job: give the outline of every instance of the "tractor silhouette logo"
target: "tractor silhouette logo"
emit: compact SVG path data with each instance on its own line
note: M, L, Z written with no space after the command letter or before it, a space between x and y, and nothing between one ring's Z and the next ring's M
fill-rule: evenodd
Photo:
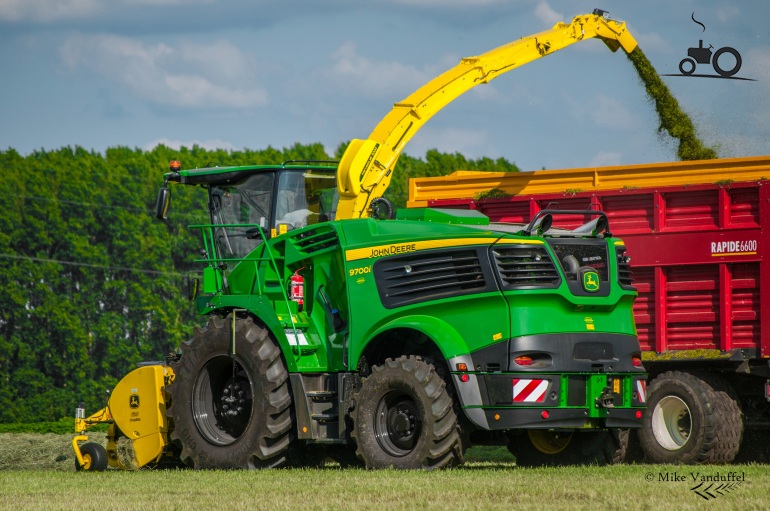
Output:
M700 39L697 47L688 48L686 57L680 61L679 65L680 75L674 74L667 74L662 76L687 76L711 78L725 78L741 80L756 81L748 78L735 77L742 65L742 58L739 52L734 48L726 46L715 50L711 44L705 47L702 39ZM711 66L717 74L694 73L699 66ZM705 25L694 18L694 11L691 17L693 21L702 27L703 32L705 32Z
M583 274L583 285L584 289L588 292L595 292L599 290L599 283L598 274L594 271L588 271Z
M140 402L139 395L135 394L132 394L129 399L129 404L130 408L135 409L139 407Z
M742 59L738 51L731 47L724 47L712 52L713 46L706 48L703 45L703 40L699 40L699 47L688 48L688 57L684 58L679 64L679 69L683 75L689 76L694 74L697 64L711 64L720 77L725 78L733 77L740 69L742 64ZM720 66L719 61L720 57L725 54L729 54L733 56L735 61L733 67L729 69L724 69Z

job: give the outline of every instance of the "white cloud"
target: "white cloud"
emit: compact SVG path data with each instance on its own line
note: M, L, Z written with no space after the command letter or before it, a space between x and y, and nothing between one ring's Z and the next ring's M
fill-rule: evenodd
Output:
M338 87L359 92L365 96L394 98L400 94L409 93L432 78L432 74L395 61L375 61L359 55L356 44L349 40L331 55L333 63L332 67L328 74L331 79L338 82Z
M406 148L405 152L416 157L422 157L430 149L436 149L441 152L450 153L459 153L468 158L476 158L499 154L491 141L488 132L452 127L437 129L425 126Z
M76 35L67 39L59 50L66 66L72 70L88 68L126 87L139 97L152 103L190 108L252 108L268 104L268 93L255 85L255 67L250 58L228 42L221 41L206 45L189 42L183 42L173 46L164 43L150 44L131 38L109 35L84 36Z
M621 101L604 95L597 95L589 105L591 118L595 123L604 127L618 129L629 129L632 125L630 111L625 107Z
M717 19L721 22L725 23L730 21L736 18L740 15L740 10L734 5L720 5L716 10L715 14Z
M547 2L538 2L535 8L534 13L535 17L544 23L552 26L559 22L567 22L571 20L565 20L563 15L553 10Z
M45 23L63 19L76 19L91 16L102 9L103 0L0 0L0 20L15 22L24 21L41 22Z
M500 4L504 4L506 0L391 0L391 3L415 7L439 7L443 8L460 7L479 7Z
M121 6L156 7L179 6L201 4L212 4L217 0L0 0L0 20L15 22L49 23L62 20L79 20L93 17L98 14L102 14Z
M185 141L177 140L173 140L166 138L159 138L145 145L143 149L146 151L150 151L160 144L175 150L178 150L182 147L192 148L194 146L198 146L207 150L223 149L228 151L235 150L234 144L218 139L199 140L197 139Z
M588 166L595 167L616 166L622 164L622 157L621 153L615 152L611 152L601 151L592 157Z
M755 47L748 51L744 59L743 68L747 74L751 72L751 77L757 79L761 86L767 89L770 85L770 47Z
M587 126L586 119L590 119L596 125L604 129L627 130L633 127L633 116L626 106L618 99L601 94L598 94L587 100L579 99L565 94L563 97L565 101L569 106L573 117Z
M154 6L172 6L183 5L206 4L213 4L218 0L121 0L127 5Z
M668 52L673 51L667 40L657 33L644 33L634 32L633 35L640 47L645 53L660 52Z

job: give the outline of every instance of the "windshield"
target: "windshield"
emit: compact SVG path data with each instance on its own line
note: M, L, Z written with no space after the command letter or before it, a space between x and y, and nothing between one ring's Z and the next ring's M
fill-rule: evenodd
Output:
M336 169L328 169L285 169L256 173L234 184L210 185L210 209L213 224L224 226L215 229L214 233L218 259L243 259L263 241L254 230L258 226L270 236L321 222L334 220L337 196L336 187Z
M323 169L285 170L280 173L279 177L276 206L276 221L274 226L281 231L280 226L285 225L287 230L295 229L322 222L333 220L336 212L336 170L331 169Z
M274 172L267 172L253 175L235 185L210 186L210 206L213 224L229 226L215 229L215 236L218 253L217 258L243 258L255 248L262 240L252 230L257 226L267 229L269 224L273 190Z

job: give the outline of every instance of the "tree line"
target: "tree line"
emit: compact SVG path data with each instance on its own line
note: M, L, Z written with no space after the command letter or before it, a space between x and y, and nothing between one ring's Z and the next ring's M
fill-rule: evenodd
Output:
M179 159L184 168L279 163L290 160L338 160L346 146L342 144L331 158L320 144L296 144L290 148L234 151L204 149L197 146L175 150L161 145L150 151L121 147L109 148L103 154L75 147L36 151L24 157L12 149L0 152L0 168L5 176L0 182L0 198L6 209L5 227L0 234L0 423L54 421L73 415L76 405L83 402L89 414L106 405L107 392L140 361L162 360L192 334L193 327L206 321L197 317L186 295L185 277L200 267L192 261L199 257L200 239L187 225L208 222L205 189L175 186L171 216L165 223L154 219L156 194L170 160ZM398 207L403 207L408 197L408 177L442 175L460 169L499 171L517 171L515 165L502 159L467 159L461 155L429 151L424 159L401 156L387 196Z

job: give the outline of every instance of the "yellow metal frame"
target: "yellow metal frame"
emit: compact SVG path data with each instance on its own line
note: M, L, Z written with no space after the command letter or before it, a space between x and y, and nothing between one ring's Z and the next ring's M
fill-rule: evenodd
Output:
M456 66L428 82L394 107L380 122L366 140L353 139L342 157L338 170L338 189L340 196L336 219L367 218L370 202L383 194L389 185L394 167L405 145L432 116L461 95L477 85L488 82L502 74L578 42L595 37L603 40L613 52L621 47L629 54L638 44L627 30L625 23L608 19L599 14L577 15L570 24L559 23L549 30L517 40L478 56L465 58Z

